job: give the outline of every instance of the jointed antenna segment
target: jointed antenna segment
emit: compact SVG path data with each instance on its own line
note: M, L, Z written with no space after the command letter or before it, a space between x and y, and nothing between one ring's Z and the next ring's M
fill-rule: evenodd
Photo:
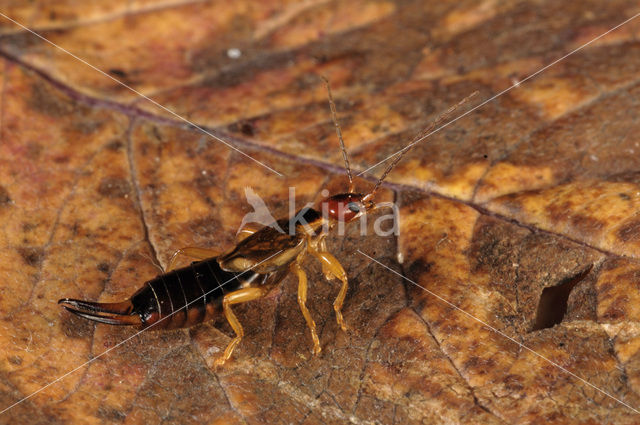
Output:
M365 196L365 200L371 199L386 177L408 151L412 149L417 144L426 138L432 131L436 127L443 121L447 119L455 110L469 101L480 92L476 91L448 109L437 117L429 126L425 128L413 142L406 146L395 155L395 159L391 162L375 185L371 192Z
M349 191L350 193L354 192L355 187L354 186L352 174L348 157L342 135L341 129L337 119L337 113L335 105L333 99L329 81L326 77L322 76L322 78L326 85L332 118L340 144L343 157L349 181Z

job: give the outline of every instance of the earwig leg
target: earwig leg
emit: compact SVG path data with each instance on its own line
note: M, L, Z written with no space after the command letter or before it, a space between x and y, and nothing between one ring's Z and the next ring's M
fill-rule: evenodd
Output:
M319 260L325 269L329 271L331 275L342 281L342 285L338 294L333 304L337 322L343 331L346 331L346 326L341 311L348 287L348 281L346 273L340 263L333 255L328 252L324 252L308 251Z
M298 303L304 317L310 330L313 343L313 354L318 355L321 351L320 345L316 330L316 325L306 306L307 294L307 276L297 262L293 262L290 266L291 270L297 274L298 280Z
M202 260L213 257L219 255L219 252L209 249L205 248L193 247L184 247L174 252L164 273L174 270L177 260L182 256L188 257L197 260Z
M327 252L326 239L322 238L318 243L319 252Z
M222 303L225 317L237 335L227 346L222 356L215 361L215 366L221 366L230 358L235 348L242 339L244 335L244 329L231 309L231 305L250 301L261 298L268 292L268 288L258 287L249 287L232 292L224 296Z
M332 274L330 269L326 266L324 262L321 262L322 270L326 280L330 281L330 280L334 278L334 275ZM321 239L317 245L319 253L320 252L328 252L325 239Z

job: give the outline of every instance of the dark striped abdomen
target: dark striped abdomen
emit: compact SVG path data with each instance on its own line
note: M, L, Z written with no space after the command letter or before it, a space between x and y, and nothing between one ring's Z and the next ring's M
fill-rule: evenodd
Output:
M221 269L215 257L207 260L195 262L188 266L160 275L146 283L144 287L131 297L134 311L140 314L144 326L149 326L160 321L154 328L173 328L188 327L211 319L222 310L221 303L224 295L240 288L251 282L260 280L264 277L250 270L242 273L228 272Z

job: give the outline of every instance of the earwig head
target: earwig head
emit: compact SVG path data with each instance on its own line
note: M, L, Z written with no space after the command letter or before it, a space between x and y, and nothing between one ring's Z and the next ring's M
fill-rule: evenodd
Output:
M329 218L338 221L345 222L349 222L359 217L376 206L372 201L365 199L365 195L358 193L342 193L327 198L320 203L321 211L327 214Z
M451 107L439 116L411 143L387 159L396 156L387 167L370 192L365 195L354 192L355 186L340 126L337 119L337 114L328 79L326 77L322 77L326 85L332 118L340 144L345 166L349 180L349 193L345 193L331 196L320 203L324 215L326 210L329 217L335 220L343 222L348 222L364 214L369 210L373 209L375 205L371 200L387 176L404 156L417 144L425 139L430 135L437 130L433 131L440 123L446 119L459 107L465 104L472 98L479 93L476 91L470 95Z

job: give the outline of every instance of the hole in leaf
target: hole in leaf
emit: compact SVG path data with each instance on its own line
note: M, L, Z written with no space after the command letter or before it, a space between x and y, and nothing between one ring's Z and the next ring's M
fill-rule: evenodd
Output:
M573 277L569 277L559 284L554 286L545 288L542 293L539 301L534 325L532 331L550 328L557 324L561 323L566 313L568 300L569 295L575 286L586 277L593 267L590 266Z

